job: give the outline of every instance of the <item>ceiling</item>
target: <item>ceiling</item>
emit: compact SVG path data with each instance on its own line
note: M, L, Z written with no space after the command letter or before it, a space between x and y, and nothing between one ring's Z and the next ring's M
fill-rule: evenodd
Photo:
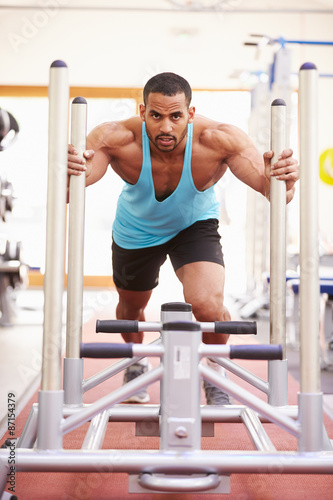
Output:
M186 12L223 11L239 13L254 12L314 12L333 12L333 0L215 0L54 0L53 4L57 3L58 9L69 10L116 10L163 11ZM31 0L0 0L0 8L14 9L17 8L40 8L43 3L47 6L47 1Z
M1 48L0 84L25 85L38 85L47 83L50 60L63 59L70 66L71 85L86 86L141 87L151 75L161 71L175 71L190 80L194 88L251 88L252 80L256 83L258 72L267 73L277 50L287 41L287 48L292 51L292 74L296 74L303 61L314 61L323 73L333 74L333 47L291 44L295 40L312 40L333 41L333 0L0 0L0 44Z

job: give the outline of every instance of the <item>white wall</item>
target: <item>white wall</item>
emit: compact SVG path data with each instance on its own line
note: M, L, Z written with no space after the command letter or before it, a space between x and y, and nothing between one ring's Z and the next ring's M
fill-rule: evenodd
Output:
M0 10L0 44L1 48L0 85L47 85L50 63L56 59L63 59L69 65L70 83L75 86L141 87L150 76L160 71L176 71L189 80L193 88L251 88L254 83L253 77L243 79L230 77L234 72L267 70L272 59L275 48L268 46L260 50L242 45L252 33L264 33L276 38L283 35L286 39L321 40L333 41L333 14L277 14L272 12L251 14L227 13L170 13L103 11L82 11L60 10L59 5L70 5L70 0L40 0L37 10ZM320 79L320 126L319 133L320 151L333 147L333 78ZM301 64L306 61L316 62L319 72L333 74L333 47L288 45L292 51L292 72L297 73ZM325 237L333 242L333 225L329 215L333 213L333 188L320 184L320 225ZM18 189L20 174L18 170L14 179ZM291 5L305 3L294 0Z
M228 78L234 69L264 70L272 58L272 48L267 46L256 60L257 50L242 44L249 39L249 33L264 33L274 38L330 40L332 36L333 15L295 14L181 13L172 13L101 11L62 11L56 6L62 4L70 5L70 0L40 0L41 9L32 10L0 10L0 32L1 56L0 79L2 84L47 84L49 64L55 59L64 59L70 67L70 77L72 85L104 86L141 86L151 74L166 70L176 71L188 78L194 87L220 88L232 86L238 88L241 82ZM297 71L301 63L307 60L314 60L322 71L333 73L332 48L327 47L293 46L293 71Z

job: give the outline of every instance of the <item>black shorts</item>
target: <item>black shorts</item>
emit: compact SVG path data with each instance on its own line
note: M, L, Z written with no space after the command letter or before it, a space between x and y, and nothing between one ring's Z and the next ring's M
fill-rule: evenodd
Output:
M125 249L118 246L113 240L112 249L113 281L118 288L134 291L144 291L151 290L158 285L160 268L165 261L168 255L175 271L179 268L186 264L202 261L214 262L224 266L223 254L218 229L218 219L207 219L209 220L198 221L182 231L169 241L161 245L146 248L134 249Z

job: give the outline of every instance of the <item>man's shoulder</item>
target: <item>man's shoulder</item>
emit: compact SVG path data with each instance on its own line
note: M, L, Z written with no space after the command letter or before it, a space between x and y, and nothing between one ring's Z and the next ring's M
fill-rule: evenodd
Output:
M235 146L244 134L238 127L227 123L219 122L210 119L199 115L195 117L193 129L195 139L200 143L205 146L213 148L216 147L220 147L222 143L225 147L229 144Z
M118 121L103 122L92 130L91 134L91 138L107 147L114 146L120 146L141 140L142 122L139 116L135 116L126 120Z

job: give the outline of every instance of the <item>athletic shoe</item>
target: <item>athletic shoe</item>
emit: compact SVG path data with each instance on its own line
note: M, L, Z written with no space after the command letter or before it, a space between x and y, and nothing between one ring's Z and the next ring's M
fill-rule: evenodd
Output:
M139 363L135 363L127 368L124 373L123 385L127 383L145 373L150 369L150 365L145 366ZM146 403L150 401L150 397L146 389L141 389L139 392L127 398L126 400L122 401L122 403Z
M205 380L204 379L203 385L205 392L207 403L207 405L230 405L231 403L229 395L224 392L219 388L209 382Z

